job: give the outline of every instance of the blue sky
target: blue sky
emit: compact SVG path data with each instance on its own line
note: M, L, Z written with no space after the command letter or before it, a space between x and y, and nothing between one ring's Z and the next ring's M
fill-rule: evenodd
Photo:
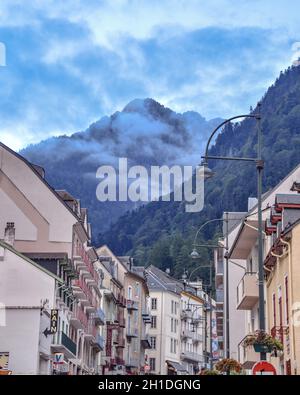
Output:
M0 139L15 150L54 135L67 134L86 129L91 123L122 108L132 99L151 97L178 112L193 110L208 118L229 116L248 111L250 105L254 105L282 70L289 66L296 57L300 35L299 19L300 5L299 0L208 0L65 0L60 2L52 0L0 0L0 40L6 47L6 67L0 67Z

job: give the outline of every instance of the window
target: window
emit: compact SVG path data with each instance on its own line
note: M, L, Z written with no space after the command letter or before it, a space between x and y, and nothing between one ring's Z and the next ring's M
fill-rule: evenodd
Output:
M140 296L140 286L138 282L136 282L135 287L135 296L138 297Z
M156 360L155 358L151 358L149 359L150 371L155 371L156 369Z
M157 317L155 316L151 316L151 327L152 329L156 329L157 327Z
M173 353L173 338L171 338L170 341L170 352Z
M157 310L157 298L151 298L151 309L153 310Z
M175 313L174 312L174 302L172 299L171 304L171 314Z
M171 319L171 332L173 332L173 325L174 321L172 317Z
M280 334L280 340L283 344L283 327L282 329L283 323L283 319L282 302L282 292L281 285L278 289L278 296L279 312L279 316Z
M289 306L288 289L288 278L286 275L285 280L285 303L286 307L285 305L286 315L286 323L288 326L289 322Z
M128 288L128 299L131 300L132 300L132 288L130 285Z
M274 292L272 300L273 308L273 326L276 327L276 297Z
M156 347L156 337L150 337L151 350L152 349L154 349L155 351Z

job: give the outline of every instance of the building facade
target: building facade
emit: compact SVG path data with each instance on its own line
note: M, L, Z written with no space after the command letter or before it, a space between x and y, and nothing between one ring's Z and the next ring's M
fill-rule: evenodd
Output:
M100 334L100 327L104 322L103 312L100 308L101 294L99 288L99 277L94 266L97 256L94 249L90 246L91 230L87 220L87 211L80 207L80 202L65 191L56 191L45 181L43 169L30 163L4 145L0 143L0 196L1 200L0 213L0 240L4 239L6 232L13 236L15 250L21 253L60 279L64 283L56 288L54 308L58 310L58 324L56 333L49 335L51 339L51 374L95 374L97 370L97 355L103 347L103 339ZM56 364L54 358L57 353L63 355L63 364Z

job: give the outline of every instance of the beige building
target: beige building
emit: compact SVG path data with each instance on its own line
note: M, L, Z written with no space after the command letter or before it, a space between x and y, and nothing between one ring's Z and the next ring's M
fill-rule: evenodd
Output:
M300 359L300 322L299 318L300 298L300 269L299 265L300 247L300 195L288 195L277 195L275 201L269 220L266 226L266 231L273 242L265 261L266 277L266 297L268 308L268 327L272 336L277 338L284 346L283 353L276 358L271 355L271 361L276 367L278 372L287 375L295 375L299 374Z

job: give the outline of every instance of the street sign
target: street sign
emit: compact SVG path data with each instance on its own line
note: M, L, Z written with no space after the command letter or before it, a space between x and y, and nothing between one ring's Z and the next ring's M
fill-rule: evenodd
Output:
M253 366L252 371L253 375L277 375L276 370L276 369L271 363L264 361L259 361Z
M58 309L52 309L50 315L50 333L53 334L57 332L58 318Z
M53 363L56 364L64 364L64 354L62 353L55 353L54 356Z

